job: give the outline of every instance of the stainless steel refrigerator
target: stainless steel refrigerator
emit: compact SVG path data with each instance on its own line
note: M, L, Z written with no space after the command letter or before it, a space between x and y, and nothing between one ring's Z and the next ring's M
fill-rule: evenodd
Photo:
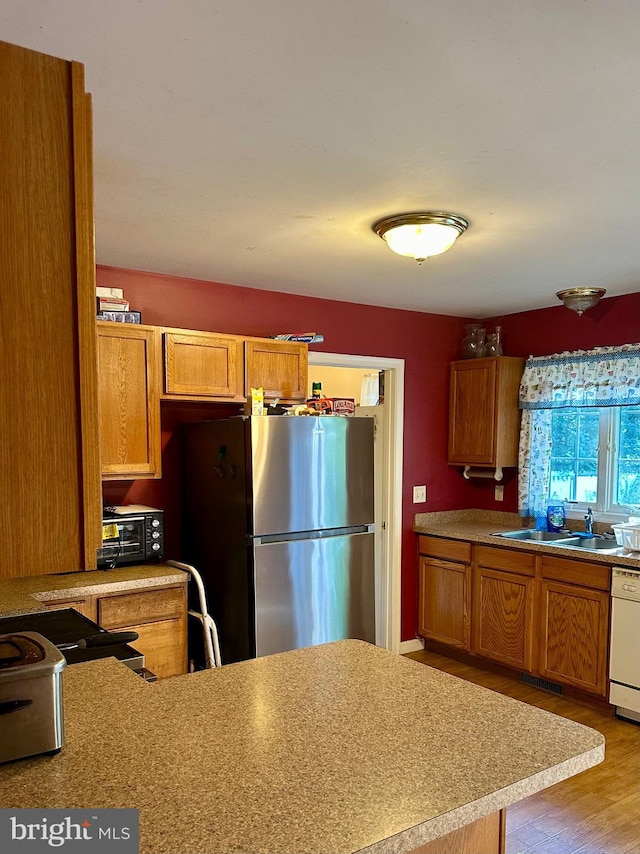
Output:
M305 416L241 417L184 425L182 439L184 483L183 558L198 569L206 586L209 609L218 626L223 664L350 637L375 642L373 418L360 417ZM190 633L190 657L200 664L197 632Z

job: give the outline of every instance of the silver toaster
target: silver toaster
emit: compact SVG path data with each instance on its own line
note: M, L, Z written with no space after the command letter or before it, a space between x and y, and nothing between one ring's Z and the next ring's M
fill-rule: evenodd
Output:
M26 631L0 635L0 763L46 753L57 753L62 747L64 738L63 723L62 673L67 661L57 647L39 633Z

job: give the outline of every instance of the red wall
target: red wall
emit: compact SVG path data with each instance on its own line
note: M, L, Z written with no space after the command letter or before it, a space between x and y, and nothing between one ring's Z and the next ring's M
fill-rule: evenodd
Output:
M640 341L640 291L626 295L602 299L597 305L580 316L560 304L555 307L513 314L494 319L488 323L502 325L506 351L509 355L534 356L552 354L567 350L586 349L602 346L612 346Z
M142 311L143 323L265 337L284 332L312 330L324 334L325 342L310 348L326 352L399 358L405 360L404 452L402 510L402 640L415 638L417 621L417 577L415 535L411 532L415 512L471 508L517 510L516 471L505 474L505 502L494 502L493 481L464 481L459 470L447 466L448 396L448 363L457 357L467 319L347 303L108 267L97 267L97 284L123 288L132 308ZM562 306L483 321L490 330L496 322L502 325L506 354L524 356L640 340L640 293L604 300L581 318ZM167 558L179 558L180 482L176 428L181 421L210 417L211 407L162 403L163 480L105 484L105 500L114 503L144 503L164 508L167 516ZM422 506L412 504L412 486L426 483L428 502ZM239 411L231 405L223 414Z

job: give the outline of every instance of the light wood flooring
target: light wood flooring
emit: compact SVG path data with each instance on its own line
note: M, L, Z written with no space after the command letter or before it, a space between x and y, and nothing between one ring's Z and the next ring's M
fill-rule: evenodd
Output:
M418 661L594 728L606 736L605 759L601 764L508 808L506 854L640 854L640 727L620 720L598 710L520 683L515 679L484 671L429 651L420 651L406 656Z

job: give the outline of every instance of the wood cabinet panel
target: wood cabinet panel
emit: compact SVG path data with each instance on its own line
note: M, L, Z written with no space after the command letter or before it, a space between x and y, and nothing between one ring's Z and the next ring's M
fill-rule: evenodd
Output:
M440 838L431 841L411 851L407 854L504 854L506 839L506 810L502 810L475 821L470 824L451 832Z
M56 610L70 608L74 609L87 618L95 622L97 621L96 606L95 598L90 597L73 599L72 598L50 602L43 602L45 610Z
M475 547L476 563L477 565L489 568L500 569L510 572L514 572L533 576L535 573L535 555L526 552L480 545Z
M609 614L609 593L552 581L544 580L541 584L541 633L542 637L540 671L543 676L602 696L606 696L607 656L607 646Z
M574 560L543 555L542 560L542 577L559 581L606 591L610 590L611 584L611 569L608 565L593 564L578 560Z
M118 630L138 632L139 638L130 644L145 656L145 667L157 675L159 679L186 674L187 659L186 624L184 620L169 620L123 626Z
M117 594L100 598L98 604L98 612L100 625L107 629L117 628L128 625L180 617L186 608L184 587L180 586L126 594Z
M139 478L159 478L161 474L160 393L158 328L98 321L98 344L100 383L100 444L103 478L107 480Z
M534 579L518 574L478 567L474 571L473 610L473 652L511 666L530 671L533 665Z
M450 464L499 467L517 466L517 458L519 422L520 418L517 395L524 364L519 357L494 357L451 362L450 373L449 450L448 459Z
M461 540L451 540L425 535L420 535L418 541L419 553L427 556L449 560L453 560L464 563L469 563L471 559L471 544Z
M0 255L2 259L0 362L0 483L4 499L0 504L0 578L67 572L95 568L100 536L101 494L97 450L97 402L91 166L90 97L84 91L83 66L2 42L0 46L0 113L2 117L2 156L0 160ZM55 508L56 548L51 550L48 538L33 534L51 529L52 508Z
M279 399L283 402L299 402L307 399L308 345L298 342L287 342L256 339L247 339L245 343L245 395L250 398L250 389L263 387L265 399Z
M470 649L469 636L470 584L470 566L459 563L435 560L421 556L419 564L419 634L426 637L466 650Z
M164 346L164 365L165 369L163 397L184 399L211 400L244 400L242 371L243 363L243 339L235 336L225 336L212 333L202 333L183 330L179 332L165 330L163 334Z
M451 367L450 390L449 459L449 463L496 465L495 448L496 366L495 360L479 359L453 363Z

